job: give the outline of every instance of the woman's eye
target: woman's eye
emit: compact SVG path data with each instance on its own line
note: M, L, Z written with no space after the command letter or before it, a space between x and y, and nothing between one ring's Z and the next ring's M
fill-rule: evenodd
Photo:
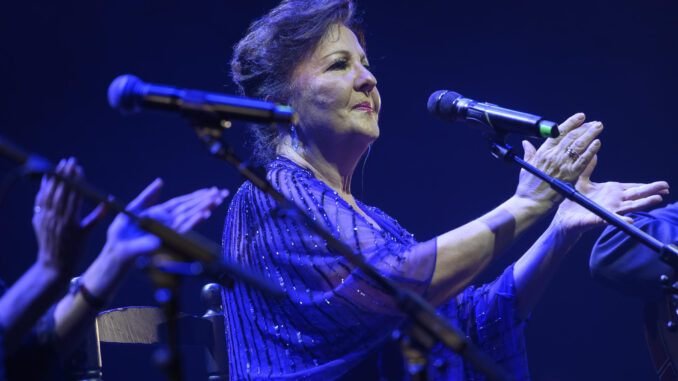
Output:
M348 61L344 59L340 59L335 61L334 61L328 69L329 70L342 70L347 68L348 66Z

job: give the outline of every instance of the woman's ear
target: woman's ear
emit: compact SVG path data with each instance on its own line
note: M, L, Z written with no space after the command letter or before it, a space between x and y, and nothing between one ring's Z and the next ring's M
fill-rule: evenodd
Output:
M266 96L264 100L267 102L276 103L274 104L283 105L287 105L287 102L282 100L275 96L269 95L267 96Z
M274 103L280 105L287 105L289 106L291 101L288 97L288 99L284 99L280 96L272 95L267 95L264 99L264 101Z

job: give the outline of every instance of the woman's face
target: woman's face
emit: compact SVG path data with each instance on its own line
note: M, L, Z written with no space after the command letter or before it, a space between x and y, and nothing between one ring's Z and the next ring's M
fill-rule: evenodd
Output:
M314 140L322 145L333 142L335 138L352 136L374 140L379 136L378 118L381 102L376 86L376 79L369 70L367 58L354 33L343 25L337 24L330 27L310 57L303 61L294 72L292 82L292 96L290 102L300 116L299 126L306 139Z

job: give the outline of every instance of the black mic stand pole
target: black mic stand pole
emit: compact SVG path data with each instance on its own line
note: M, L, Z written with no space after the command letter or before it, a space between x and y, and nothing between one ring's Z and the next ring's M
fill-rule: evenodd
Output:
M516 155L511 146L505 143L503 135L488 135L487 137L490 143L490 150L493 156L508 162L513 162L550 185L555 190L568 199L574 202L600 217L611 225L616 227L627 234L659 254L661 260L678 271L678 247L674 244L667 244L660 241L614 214L577 191L574 186L552 177L546 174L525 161L520 157Z
M82 180L74 180L56 173L54 165L39 156L28 153L0 136L0 155L6 156L25 167L24 172L31 174L49 174L56 177L92 201L105 204L107 208L117 213L121 213L137 223L139 227L161 239L163 247L178 255L183 259L197 261L189 264L165 258L152 258L149 272L150 278L156 290L155 298L162 307L167 323L167 346L159 349L155 354L156 364L161 366L171 381L181 381L181 365L179 349L178 320L179 304L177 297L180 275L203 275L225 286L232 284L230 276L238 278L265 292L278 296L283 295L279 286L248 271L235 264L220 258L220 246L197 234L189 232L182 234L154 219L137 215L129 211L112 195L102 191Z
M352 249L331 234L319 223L315 221L293 202L287 199L268 182L265 177L255 172L247 163L240 160L234 153L232 148L226 142L221 139L224 128L230 127L230 121L206 118L191 119L189 115L184 115L189 117L189 121L201 140L208 148L212 155L229 163L235 167L243 177L274 199L278 205L277 215L284 217L296 218L305 224L314 232L328 243L326 244L336 251L378 284L384 292L390 295L395 299L400 310L409 316L428 338L418 340L422 342L428 342L431 346L439 341L456 353L478 370L486 375L489 380L513 380L512 376L496 364L485 354L478 349L460 333L450 325L448 321L438 315L433 307L420 296L412 291L398 287L393 281L384 277L361 257L353 253Z
M515 154L510 146L504 143L504 135L488 135L492 155L497 158L516 163L523 168L549 184L555 190L565 197L590 211L660 255L660 260L672 267L678 275L678 246L661 242L652 236L620 218L580 193L571 185L549 176L531 165ZM671 331L675 331L678 324L678 304L673 297L678 294L678 289L673 280L664 274L658 279L667 300L667 304L672 306L666 326Z

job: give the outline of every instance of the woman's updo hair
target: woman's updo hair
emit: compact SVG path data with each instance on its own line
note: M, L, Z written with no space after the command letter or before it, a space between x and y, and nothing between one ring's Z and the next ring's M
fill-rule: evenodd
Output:
M297 65L311 54L329 27L335 24L343 24L355 33L361 45L365 49L364 36L355 17L354 5L351 0L284 0L267 14L250 25L247 35L236 44L231 65L232 77L243 96L262 99L288 105L291 94L291 77ZM281 138L278 127L263 125L251 125L253 139L254 157L258 162L266 162L274 159L276 146Z

